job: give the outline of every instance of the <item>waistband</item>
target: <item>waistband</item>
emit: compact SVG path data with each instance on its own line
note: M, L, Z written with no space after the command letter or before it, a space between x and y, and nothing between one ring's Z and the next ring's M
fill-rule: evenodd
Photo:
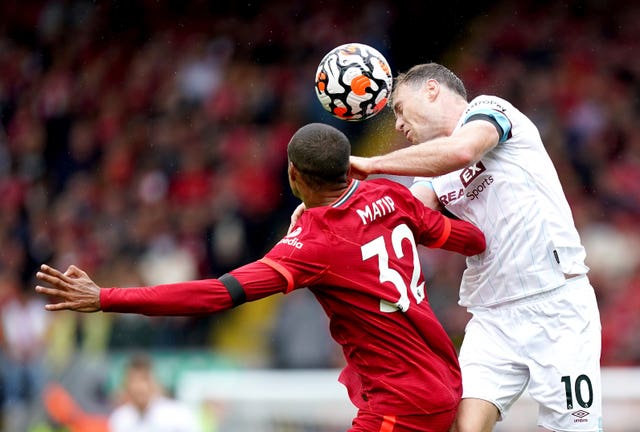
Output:
M514 307L546 300L578 288L584 287L583 283L586 281L589 287L588 278L586 274L578 274L576 275L566 275L564 284L554 288L516 299L492 306L484 307L472 307L468 309L471 313L475 310L495 310Z

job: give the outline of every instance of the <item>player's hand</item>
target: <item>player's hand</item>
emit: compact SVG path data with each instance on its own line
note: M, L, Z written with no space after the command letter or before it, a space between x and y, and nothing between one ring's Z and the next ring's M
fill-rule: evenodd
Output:
M298 205L298 206L294 211L291 216L291 219L287 234L291 233L291 232L293 228L296 224L298 220L306 209L304 203L302 203Z
M35 275L39 280L52 286L53 287L36 286L35 291L39 293L56 297L63 300L57 303L48 304L44 307L49 311L70 310L81 312L95 312L101 310L99 294L100 294L100 287L95 284L84 271L72 265L63 273L56 269L43 264L40 271Z
M362 180L366 179L369 175L373 173L371 158L354 156L350 156L350 169L349 176L355 179Z

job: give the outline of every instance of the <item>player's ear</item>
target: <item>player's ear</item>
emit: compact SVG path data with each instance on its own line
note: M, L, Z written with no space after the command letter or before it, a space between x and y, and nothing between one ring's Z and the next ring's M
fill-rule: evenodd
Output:
M434 79L429 79L425 82L424 89L425 93L428 99L428 100L432 101L435 100L439 93L440 89L440 85L438 81Z
M288 173L290 180L294 181L297 180L300 174L299 170L295 166L289 159L288 166Z

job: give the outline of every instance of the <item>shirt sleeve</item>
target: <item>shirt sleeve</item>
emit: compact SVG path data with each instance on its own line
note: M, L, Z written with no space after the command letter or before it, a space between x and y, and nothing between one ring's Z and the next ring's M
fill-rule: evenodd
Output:
M482 253L486 248L486 240L484 234L476 227L472 224L465 221L452 219L442 216L447 219L451 225L450 233L446 241L439 248L462 254L466 256L472 256Z
M468 222L460 220L452 219L438 212L425 207L423 219L423 229L422 234L418 239L421 244L430 248L439 248L459 253L468 256L476 255L484 251L486 247L486 243L484 235L479 229L472 224Z
M102 310L106 312L136 313L152 316L189 316L206 315L231 308L240 303L235 300L230 289L230 284L225 279L233 280L233 287L242 291L242 298L247 301L253 301L277 293L286 291L287 280L279 273L263 263L257 261L236 269L218 279L208 279L145 287L125 288L103 288L100 292L100 301Z
M511 122L500 105L490 99L479 97L471 103L472 108L466 112L463 120L463 124L478 120L487 121L494 125L499 135L499 143L502 143L511 137Z
M286 283L285 293L300 288L307 287L316 283L325 275L328 268L327 254L331 253L324 241L324 237L319 231L315 231L308 215L303 215L305 222L305 227L300 230L295 230L299 233L293 236L289 235L276 244L260 261L282 276Z
M434 190L432 179L431 177L414 177L412 185L416 185L419 184Z

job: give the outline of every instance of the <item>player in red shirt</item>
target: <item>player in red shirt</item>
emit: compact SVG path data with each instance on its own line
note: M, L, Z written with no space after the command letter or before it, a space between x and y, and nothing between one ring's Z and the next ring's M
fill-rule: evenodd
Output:
M36 277L53 287L37 286L36 292L61 298L61 302L45 306L51 311L68 309L83 312L126 312L150 315L197 315L213 313L274 294L305 287L312 291L329 317L331 335L342 346L347 365L339 378L359 412L349 432L402 432L449 431L461 396L460 371L454 346L429 306L416 245L451 250L468 256L480 253L485 249L484 235L468 222L450 219L424 206L404 186L386 179L361 181L348 179L350 144L346 136L330 125L310 124L298 129L288 145L289 181L293 194L303 201L307 209L289 234L277 243L262 259L229 272L219 278L139 288L100 288L80 269L72 265L63 273L44 264Z

